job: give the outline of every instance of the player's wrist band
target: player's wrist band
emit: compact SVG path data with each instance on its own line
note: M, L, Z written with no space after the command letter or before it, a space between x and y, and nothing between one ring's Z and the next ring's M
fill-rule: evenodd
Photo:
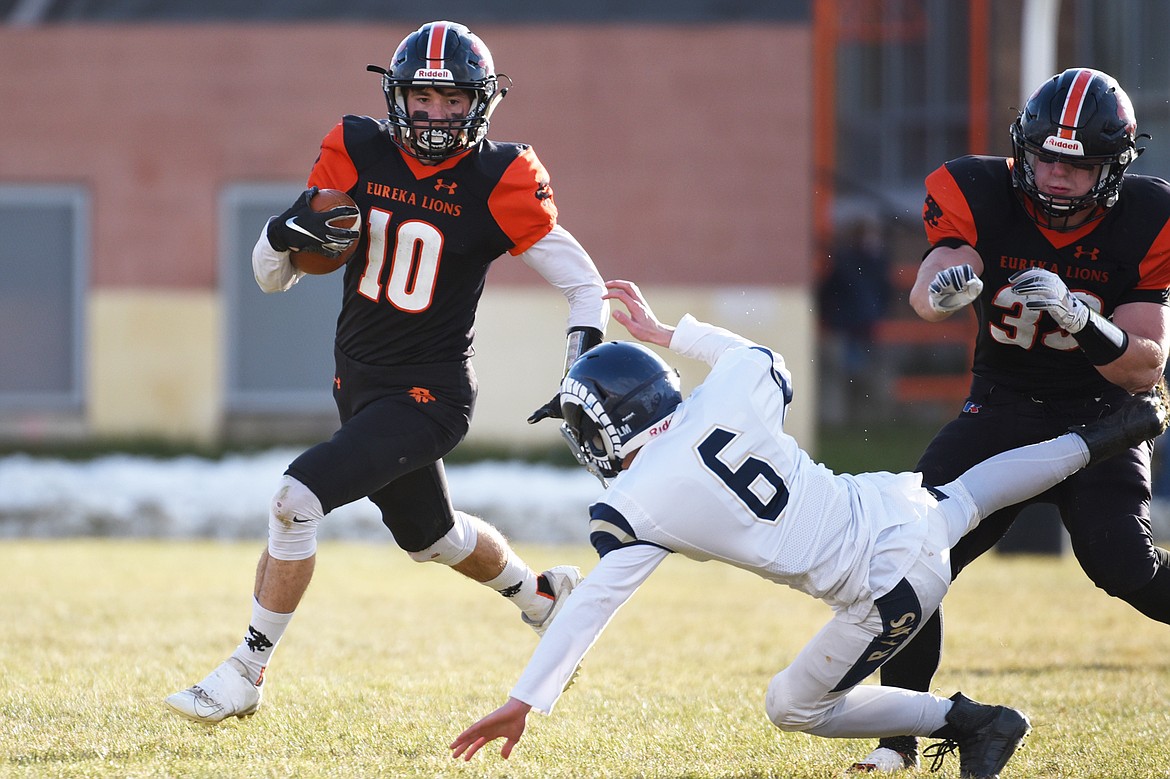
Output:
M585 326L576 326L569 329L567 336L566 351L564 372L567 373L572 364L585 352L602 342L603 338L603 332L596 328Z
M1092 364L1098 366L1107 364L1117 359L1125 352L1128 345L1128 334L1110 321L1094 311L1090 310L1089 317L1083 329L1072 335L1075 341Z

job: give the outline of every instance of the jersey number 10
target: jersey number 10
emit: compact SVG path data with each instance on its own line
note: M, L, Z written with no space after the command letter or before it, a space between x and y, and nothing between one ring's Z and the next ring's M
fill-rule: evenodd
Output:
M424 221L407 221L398 226L392 245L388 246L388 229L391 213L373 207L368 218L369 242L365 267L358 285L358 293L375 302L380 301L383 290L380 280L384 263L389 257L390 271L384 291L386 299L397 308L408 313L418 313L428 309L433 300L443 243L443 235L436 227Z

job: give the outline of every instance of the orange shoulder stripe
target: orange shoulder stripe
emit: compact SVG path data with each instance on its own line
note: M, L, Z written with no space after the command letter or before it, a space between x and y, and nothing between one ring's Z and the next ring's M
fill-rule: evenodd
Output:
M358 180L356 168L345 147L343 125L339 122L322 141L318 157L310 173L307 184L311 187L316 186L323 189L331 188L347 192L355 186Z
M525 251L551 231L556 224L558 212L554 200L548 173L531 148L526 148L506 169L488 199L489 208L496 221L515 245L509 252L514 256Z
M932 246L945 238L958 238L971 245L975 245L978 237L973 215L966 198L948 168L944 164L926 177L927 198L923 213L925 230L928 241Z
M1160 290L1170 288L1170 222L1166 222L1139 265L1139 281L1135 288L1145 290L1155 289Z

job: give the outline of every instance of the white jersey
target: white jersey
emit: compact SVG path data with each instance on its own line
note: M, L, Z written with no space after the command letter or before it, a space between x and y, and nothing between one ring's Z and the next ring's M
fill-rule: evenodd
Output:
M917 559L926 535L925 513L937 503L916 473L840 475L813 461L783 429L784 414L793 395L791 378L780 355L720 328L698 322L688 315L680 322L671 343L672 350L714 364L709 376L677 409L666 430L644 445L628 469L615 477L601 500L590 507L590 540L602 558L554 622L511 695L548 712L572 671L612 616L670 551L701 561L719 560L805 592L858 620L870 612L874 601L897 585Z
M720 560L819 598L835 608L867 613L872 602L898 583L913 561L926 531L920 520L935 499L921 487L921 476L916 473L839 475L812 460L783 428L784 415L792 396L791 379L779 354L686 318L679 326L686 355L705 357L718 335L726 346L706 380L679 406L666 432L649 442L629 468L614 480L603 500L591 508L591 540L601 553L631 542L651 543L698 560ZM892 545L899 552L897 564L871 572L871 558ZM708 350L696 343L705 337Z

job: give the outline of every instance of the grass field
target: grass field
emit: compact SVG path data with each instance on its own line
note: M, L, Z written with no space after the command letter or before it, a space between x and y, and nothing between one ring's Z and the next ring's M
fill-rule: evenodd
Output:
M761 711L764 686L828 617L826 606L731 568L671 558L615 620L587 658L583 676L550 717L535 715L511 761L500 760L497 745L467 764L450 760L445 746L462 728L501 703L536 642L511 605L440 567L413 564L390 546L323 544L314 583L270 669L263 707L257 716L212 728L190 724L164 709L162 697L201 678L237 644L245 624L257 544L68 541L62 542L4 541L0 550L0 777L836 777L871 744L779 733ZM1113 778L1170 777L1170 661L1167 626L1153 623L1091 587L1072 559L989 556L964 573L948 599L947 651L936 689L947 696L958 688L980 700L1011 703L1030 713L1035 730L1003 776ZM596 561L588 548L520 548L535 566L574 561L587 570ZM958 777L958 760L952 755L938 776Z

